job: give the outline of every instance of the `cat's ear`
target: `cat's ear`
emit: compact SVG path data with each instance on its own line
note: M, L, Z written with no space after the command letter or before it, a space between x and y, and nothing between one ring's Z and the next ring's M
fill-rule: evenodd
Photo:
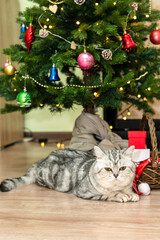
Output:
M94 146L94 151L97 158L98 159L102 159L105 155L105 154L98 146Z
M135 148L135 146L133 145L129 147L124 153L126 155L132 157L133 152Z

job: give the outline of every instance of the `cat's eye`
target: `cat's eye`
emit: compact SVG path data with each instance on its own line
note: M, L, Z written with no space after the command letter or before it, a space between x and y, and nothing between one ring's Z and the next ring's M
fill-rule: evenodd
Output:
M126 166L121 167L119 169L120 171L124 171L126 168Z
M112 171L112 169L110 168L105 168L106 171Z

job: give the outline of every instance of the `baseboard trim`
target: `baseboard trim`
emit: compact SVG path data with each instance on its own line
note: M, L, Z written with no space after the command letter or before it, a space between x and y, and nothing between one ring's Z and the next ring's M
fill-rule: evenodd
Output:
M33 133L28 132L24 132L24 137L32 137L34 140L45 139L58 141L61 140L66 141L71 139L72 135L72 132L31 132Z

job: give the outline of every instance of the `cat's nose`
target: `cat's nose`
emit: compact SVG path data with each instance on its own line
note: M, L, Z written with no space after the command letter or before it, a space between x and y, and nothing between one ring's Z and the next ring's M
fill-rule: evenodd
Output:
M117 178L118 176L118 174L114 174L114 177Z

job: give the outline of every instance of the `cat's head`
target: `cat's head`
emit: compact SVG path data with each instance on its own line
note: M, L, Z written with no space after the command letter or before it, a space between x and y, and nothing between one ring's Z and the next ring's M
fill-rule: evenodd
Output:
M129 184L132 185L134 177L135 177L135 164L132 160L132 156L134 148L134 146L129 147L128 149L118 150L110 150L103 152L99 147L95 146L94 150L96 157L96 162L94 166L93 172L95 180L103 187L106 188L113 188L113 190L117 189L117 190L128 186Z

